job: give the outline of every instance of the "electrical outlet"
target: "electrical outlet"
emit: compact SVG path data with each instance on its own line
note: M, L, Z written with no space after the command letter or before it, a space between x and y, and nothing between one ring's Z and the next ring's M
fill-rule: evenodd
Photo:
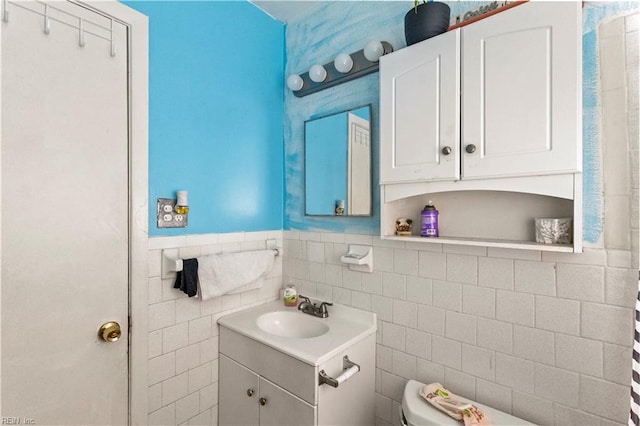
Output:
M179 214L175 212L175 208L177 201L176 199L158 198L157 201L157 228L179 228L186 227L187 225L188 214Z

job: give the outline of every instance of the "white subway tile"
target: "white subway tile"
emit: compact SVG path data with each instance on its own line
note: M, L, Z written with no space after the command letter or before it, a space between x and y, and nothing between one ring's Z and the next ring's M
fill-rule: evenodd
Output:
M512 390L509 388L498 384L480 379L476 379L476 398L477 402L490 406L506 413L512 413Z
M333 287L333 301L342 304L349 306L351 306L352 302L352 300L351 296L352 292L350 290L337 287Z
M196 416L199 412L199 395L196 393L187 396L175 402L176 412L176 424L180 425L192 417Z
M189 418L188 425L191 426L207 426L211 424L211 411L212 410L208 409L204 411L203 412L201 408L201 412L195 416L190 419Z
M398 300L393 300L393 323L407 327L416 328L417 324L417 304L415 303Z
M632 372L631 370L632 366L630 360L632 356L632 348L604 343L604 379L613 382L623 385L629 385Z
M183 259L188 259L195 258L201 255L201 249L198 245L194 247L184 247L179 249L179 254L178 256Z
M416 330L407 327L406 332L406 352L409 354L414 355L421 358L427 359L431 359L431 337L429 334Z
M340 233L330 232L323 232L321 235L321 241L327 243L345 243L344 234Z
M420 251L419 254L419 275L428 278L442 280L446 279L446 275L447 267L446 268L447 255L443 253L439 253Z
M162 301L168 301L175 300L183 298L187 298L187 295L177 288L174 288L175 280L175 273L174 276L170 278L164 279L162 281Z
M495 380L495 353L489 350L478 348L478 347L463 343L462 348L462 371L472 375L478 377L493 381Z
M328 285L318 284L316 284L316 297L321 300L328 301L333 301L333 287Z
M408 380L384 371L379 370L381 375L381 382L380 386L381 394L390 398L396 401L401 401L403 396L404 388Z
M633 337L633 310L628 308L622 308L613 306L582 302L582 336L611 343L628 346L631 346Z
M151 304L162 302L162 281L160 277L152 277L154 278L149 278L148 283L148 303Z
M595 265L606 266L606 251L599 248L587 247L584 248L582 253L576 254L572 253L550 252L546 251L542 253L542 262L555 262L572 264Z
M495 318L496 312L495 302L496 298L496 291L493 289L480 287L473 285L463 285L462 288L463 292L462 296L463 308L463 312L474 315L490 318Z
M393 349L377 343L376 348L376 367L384 370L388 372L392 372L393 366Z
M443 281L438 281L434 280L432 283L432 289L433 305L439 307L459 312L462 312L462 288L461 284Z
M343 282L343 267L338 265L334 265L326 264L325 267L325 283L332 286L342 286Z
M406 299L406 276L399 274L383 273L383 295L389 297L397 299Z
M309 266L309 279L316 283L326 283L325 276L325 263L315 263L311 262Z
M324 263L325 261L325 247L324 243L319 242L307 241L307 260L311 262L315 262Z
M374 237L373 235L359 234L345 234L345 243L347 244L366 245L371 246L373 245ZM378 237L375 238L378 239Z
M383 273L374 271L373 273L369 274L363 274L362 279L362 290L365 292L378 295L383 295Z
M310 273L309 268L309 262L305 260L295 260L294 263L295 265L294 270L294 274L295 278L302 280L309 280Z
M478 260L478 267L479 273L478 280L478 284L483 287L488 287L509 290L513 290L514 286L514 261L510 259L506 259L489 257L480 257Z
M532 250L523 250L502 248L498 248L488 247L488 256L491 257L519 260L524 260L541 261L541 252Z
M169 248L178 248L186 246L186 240L185 236L170 236L168 237L150 237L148 240L148 246L149 250L159 250Z
M436 307L419 305L418 308L418 321L417 325L418 329L422 330L435 335L444 336L445 334L445 310Z
M371 311L371 295L369 294L356 291L352 291L351 296L352 294L352 306L355 308Z
M393 250L394 265L393 272L406 275L419 276L419 258L418 251L414 250L398 249Z
M561 297L584 301L599 302L604 302L604 268L599 266L576 265L564 264L559 263L557 266L557 295Z
M372 309L377 315L378 319L385 321L392 322L393 318L393 300L389 298L381 296L376 295L372 295L371 299L371 303Z
M172 377L162 382L162 401L164 405L174 402L188 394L188 373L182 373L182 374Z
M507 387L529 393L533 393L534 389L534 362L498 353L496 355L496 382Z
M161 276L161 250L148 251L148 277L157 277Z
M496 318L502 321L511 322L517 324L534 326L534 296L530 294L512 292L501 290L497 290L497 295Z
M195 319L189 322L189 343L192 344L207 339L211 337L211 316L207 316L201 318Z
M163 344L163 353L168 353L187 346L188 342L188 323L182 323L174 326L168 327L163 329L163 336L162 340Z
M449 390L455 394L468 399L475 400L476 398L476 393L475 389L476 385L476 379L475 377L457 370L449 368L445 368L445 377L443 385Z
M149 331L151 331L170 326L175 324L175 302L173 301L164 302L155 304L149 306L148 315L149 313Z
M512 399L513 415L533 423L540 425L552 425L554 420L553 404L551 401L528 394L517 391L512 392Z
M459 254L463 255L480 256L487 256L487 248L479 246L454 245L444 245L442 250L444 253Z
M632 268L632 262L633 252L629 250L620 250L609 249L607 252L607 265L611 267L618 268ZM634 221L633 216L631 217L632 223L637 223L637 220ZM631 205L635 207L635 202Z
M286 240L299 240L300 238L300 231L294 230L284 230L283 233L283 238Z
M212 233L214 234L201 234L187 235L185 239L185 246L203 246L216 245L219 241L218 234Z
M192 320L197 318L201 316L201 311L200 311L202 302L196 297L191 298L185 298L176 300L175 304L176 308L176 323L180 323Z
M428 305L432 304L432 281L429 279L411 276L407 276L406 281L406 296L407 300L422 304Z
M627 423L629 412L629 385L624 386L587 376L582 376L580 382L580 389L579 393L580 403L580 408L585 411L621 423Z
M216 359L211 362L212 367L211 368L211 383L213 383L218 382L219 378L219 361L220 360Z
M200 347L200 363L202 364L213 360L218 358L218 344L219 340L217 336L204 340L199 343Z
M461 357L462 350L460 342L436 336L432 336L432 361L455 369L460 370L462 362Z
M373 266L375 271L380 272L394 272L394 257L392 248L380 247L376 247L373 251Z
M401 351L405 351L405 327L386 322L383 322L383 345Z
M470 284L478 284L478 257L469 255L447 254L446 257L446 281Z
M199 394L200 398L200 410L210 408L217 406L218 402L219 388L219 383L213 383L200 390Z
M574 300L570 300L553 297L541 296L535 296L535 326L537 328L575 335L580 335L580 302Z
M162 384L158 383L148 388L148 412L154 412L162 407L161 392Z
M363 273L358 271L353 271L347 268L343 269L343 278L342 287L353 290L362 291L362 277Z
M245 240L245 236L244 232L235 232L231 233L222 233L218 234L218 242L221 244L237 243L244 242Z
M443 365L419 358L417 358L417 375L416 380L417 380L423 383L431 383L435 382L443 384L444 382L445 368Z
M226 294L221 296L222 302L222 310L225 311L234 310L242 306L242 298L241 294Z
M175 410L175 404L171 404L150 414L148 420L150 425L176 425Z
M375 398L376 412L376 416L387 422L391 422L392 418L396 413L392 412L392 400L386 396L376 393Z
M408 354L402 351L394 350L393 353L393 365L392 372L396 375L402 377L406 379L414 379L416 376L416 357Z
M195 392L203 388L211 383L211 363L206 363L196 368L189 370L188 375L188 385L189 393Z
M577 408L579 403L578 397L579 393L579 374L561 369L547 366L540 364L535 364L535 394L540 397L572 407Z
M515 291L552 296L556 294L556 273L555 264L547 262L519 261L515 261Z
M561 334L556 334L555 338L556 350L556 367L598 377L602 377L603 371L603 344L597 341L588 339Z
M557 403L554 406L554 417L556 425L571 425L582 426L597 425L604 426L602 419L579 410L567 407L566 407Z
M200 344L197 343L180 349L175 352L175 366L176 374L179 374L197 366L200 365Z
M447 338L476 345L476 338L477 318L474 316L451 311L447 311L445 321L445 335Z
M477 328L478 336L478 346L504 353L511 354L513 350L513 325L509 323L482 318L478 318Z
M554 333L546 331L514 325L514 355L527 359L550 365L554 364L555 345L554 342Z
M160 329L149 333L148 348L148 358L150 359L162 355L162 329Z
M378 247L395 248L405 248L407 243L403 241L382 239L378 237L373 239L373 246L376 247L376 251Z
M624 307L634 308L637 297L638 289L638 270L627 268L607 268L605 276L605 301L607 304L616 305Z

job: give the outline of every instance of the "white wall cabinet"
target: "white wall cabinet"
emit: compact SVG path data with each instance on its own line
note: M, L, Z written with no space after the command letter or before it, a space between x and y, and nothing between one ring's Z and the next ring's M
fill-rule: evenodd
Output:
M419 224L420 205L438 197L433 194L459 192L455 197L444 197L441 204L455 206L457 199L479 191L490 193L486 206L481 206L472 218L463 218L456 213L457 226L449 221L444 235L452 235L452 244L488 245L581 252L582 225L581 56L581 2L529 2L382 57L380 63L380 128L381 233L383 238L393 238L396 217L411 217ZM535 210L542 215L571 214L574 218L574 245L570 247L546 247L534 244L533 218L528 215ZM523 193L533 195L529 198L517 196L518 203L513 203L511 217L492 228L480 225L492 211L491 202ZM542 203L537 196L554 197L558 202L543 203L549 209L531 208ZM421 240L431 242L446 242L446 238ZM453 218L441 209L441 226L443 216ZM462 208L476 207L462 202Z
M581 171L581 94L580 2L530 2L382 57L380 64L381 86L381 183L539 175L553 173L572 173Z

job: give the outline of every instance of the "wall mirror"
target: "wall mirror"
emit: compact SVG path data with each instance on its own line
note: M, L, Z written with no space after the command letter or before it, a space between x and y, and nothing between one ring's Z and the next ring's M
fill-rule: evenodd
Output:
M305 122L305 214L327 216L370 216L372 198L371 175L371 105L367 105L311 120Z

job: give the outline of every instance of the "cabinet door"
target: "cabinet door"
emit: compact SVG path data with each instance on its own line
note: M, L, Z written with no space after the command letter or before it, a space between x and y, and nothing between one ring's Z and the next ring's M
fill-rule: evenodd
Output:
M463 147L475 146L475 152L462 152L463 178L531 175L581 171L581 2L529 2L462 28L462 49Z
M259 411L259 376L248 369L237 363L224 355L220 354L219 365L219 424L226 426L232 425L245 426L258 425Z
M454 30L382 57L380 61L380 96L381 108L380 125L381 133L380 138L381 152L380 183L460 179L460 152L459 147L460 125L460 102L459 98L460 76L459 56L460 40L460 30Z
M312 426L316 424L316 407L310 405L299 398L272 383L264 378L260 378L260 396L261 400L260 413L260 426Z

